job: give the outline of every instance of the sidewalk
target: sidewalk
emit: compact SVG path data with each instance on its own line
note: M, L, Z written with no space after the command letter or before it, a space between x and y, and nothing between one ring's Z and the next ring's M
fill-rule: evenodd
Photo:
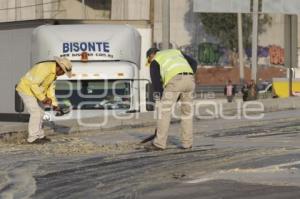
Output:
M154 126L156 122L155 117L155 112L146 112L144 113L131 113L120 115L118 119L112 116L103 117L87 118L80 121L76 120L60 121L55 123L45 123L45 129L47 134L63 133L67 134L72 133L85 132L93 130L107 130L142 127ZM223 116L233 116L242 112L245 105L247 105L238 99L233 103L227 103L225 99L216 99L212 100L207 99L203 100L195 100L195 119L201 120L208 119L217 119ZM265 109L262 111L257 110L257 113L268 112L283 111L285 110L300 109L300 98L292 97L293 98L279 99L267 99L255 101L251 101L250 103L261 103ZM0 139L6 137L6 138L16 133L22 133L27 132L27 123L5 122L0 122ZM174 119L173 117L172 122L179 122L179 119ZM250 104L246 106L249 108L255 108ZM255 115L255 110L251 112ZM222 115L220 115L220 111L222 111Z

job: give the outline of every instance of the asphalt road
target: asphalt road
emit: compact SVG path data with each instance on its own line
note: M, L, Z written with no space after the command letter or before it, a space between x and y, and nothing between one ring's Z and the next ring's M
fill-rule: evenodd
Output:
M132 199L141 198L146 199L159 198L167 199L171 198L238 199L242 198L255 199L300 198L300 111L296 110L265 114L264 118L259 120L222 120L224 119L195 121L195 135L194 148L190 150L180 150L180 124L171 124L168 149L162 152L146 152L137 142L153 132L154 127L149 127L101 132L90 132L68 135L52 135L52 143L41 146L24 144L21 138L17 138L9 143L0 143L0 198L6 199L17 198L29 198L44 199L67 198L73 199L90 198L117 198Z

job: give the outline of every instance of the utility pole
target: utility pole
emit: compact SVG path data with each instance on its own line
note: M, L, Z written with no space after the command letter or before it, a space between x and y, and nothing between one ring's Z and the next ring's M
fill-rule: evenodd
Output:
M39 19L43 19L43 0L37 0L35 1L36 3L36 17L34 18Z
M240 74L240 83L243 84L244 82L244 61L243 57L244 59L243 52L243 41L242 24L242 13L238 13L237 15L238 21L238 44L239 58Z
M167 49L169 48L170 38L170 0L162 0L162 49Z
M293 75L292 68L298 67L297 66L298 62L297 53L298 49L297 46L298 42L297 37L298 37L297 33L298 29L298 16L296 15L285 15L284 20L284 40L285 60L285 64L284 62L285 67L289 69L288 71L289 73L289 95L292 96Z
M21 0L15 0L15 9L16 7L15 12L15 21L21 20L21 16L22 18L21 13Z
M83 0L81 1L82 5L82 19L86 19L86 9L85 0Z
M253 20L252 27L252 56L251 73L251 79L253 79L256 83L257 81L257 52L258 34L258 14L259 0L253 0L253 4L252 19Z
M292 15L291 18L291 65L292 63L291 67L296 68L298 67L298 15ZM292 91L292 87L291 85L290 91Z
M150 16L149 17L150 19L151 31L152 29L151 34L151 43L153 46L154 36L154 25L155 17L154 13L155 9L155 4L154 0L150 0L150 13L149 11Z

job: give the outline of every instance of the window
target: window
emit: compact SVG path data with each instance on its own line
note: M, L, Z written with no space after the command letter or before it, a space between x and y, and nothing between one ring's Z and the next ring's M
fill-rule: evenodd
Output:
M130 109L131 101L131 82L127 80L110 80L106 81L102 80L70 80L72 81L64 80L57 80L56 83L56 96L59 103L63 106L71 106L75 109L126 109Z

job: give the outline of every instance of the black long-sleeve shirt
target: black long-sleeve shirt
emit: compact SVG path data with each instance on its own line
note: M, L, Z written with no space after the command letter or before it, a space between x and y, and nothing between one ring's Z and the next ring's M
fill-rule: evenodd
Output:
M160 73L160 66L158 62L154 60L151 62L150 69L150 73L153 89L154 92L159 93L160 93L160 96L162 96L163 90L163 84L162 79ZM183 53L182 53L185 59L186 59L190 66L193 71L194 75L196 73L197 67L197 61L191 57Z

